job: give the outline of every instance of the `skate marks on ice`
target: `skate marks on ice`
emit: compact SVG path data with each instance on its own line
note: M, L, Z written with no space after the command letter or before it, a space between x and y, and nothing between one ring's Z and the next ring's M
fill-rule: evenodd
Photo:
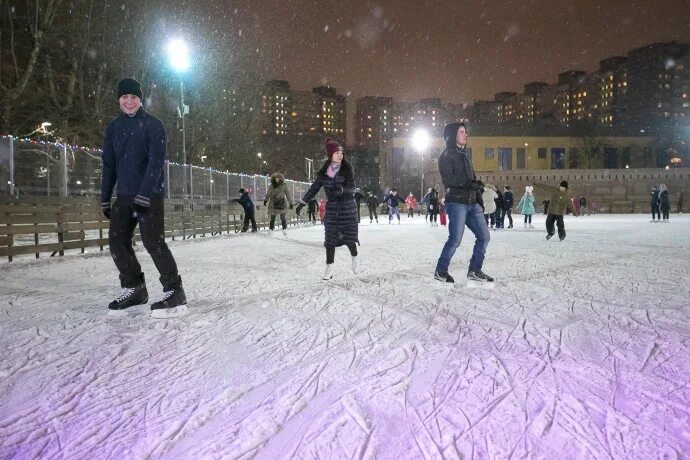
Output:
M336 252L337 277L327 284L318 279L324 256L316 232L296 230L290 240L258 238L213 240L175 248L191 307L187 318L157 322L138 317L108 321L94 305L113 282L112 268L98 258L65 260L60 269L87 279L68 281L40 266L9 276L0 271L2 290L1 380L0 456L115 457L401 458L532 457L630 458L677 457L688 451L688 340L687 311L681 301L688 289L638 269L649 256L641 247L617 245L615 258L604 251L610 241L590 242L575 256L557 245L532 247L504 234L493 235L485 270L507 284L490 291L443 287L431 277L442 234L420 238L413 225L363 232L362 273L352 276L346 248ZM652 269L670 276L688 276L680 252ZM401 235L419 242L419 257L391 250L390 239ZM470 250L462 245L454 260L455 273L464 274ZM568 221L569 237L563 244L575 244L579 237ZM159 287L149 279L152 302ZM63 285L57 294L46 285Z

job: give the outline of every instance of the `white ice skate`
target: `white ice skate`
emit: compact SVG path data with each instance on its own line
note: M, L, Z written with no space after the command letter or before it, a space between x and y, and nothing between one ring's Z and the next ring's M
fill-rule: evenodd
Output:
M333 275L333 264L327 264L326 267L325 271L322 277L323 280L328 280L332 279Z
M352 256L352 270L353 274L358 274L360 270L360 261L358 257L359 256Z

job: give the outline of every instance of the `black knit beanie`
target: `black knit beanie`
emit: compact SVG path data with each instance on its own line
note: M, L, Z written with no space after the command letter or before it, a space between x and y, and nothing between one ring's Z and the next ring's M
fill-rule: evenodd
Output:
M138 96L142 100L143 96L140 83L136 80L132 78L124 78L118 82L117 89L118 99L124 95L130 94Z
M568 182L564 180L562 181L561 182L559 186L564 188L566 189L570 188L568 186Z

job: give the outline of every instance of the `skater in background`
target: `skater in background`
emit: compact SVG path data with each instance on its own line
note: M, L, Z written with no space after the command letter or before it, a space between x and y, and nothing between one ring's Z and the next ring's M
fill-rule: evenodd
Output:
M662 218L662 223L668 223L669 221L670 204L669 195L666 184L660 184L659 189L659 208L661 212Z
M372 192L368 192L367 203L370 219L370 223L373 223L374 219L378 224L378 219L377 208L379 204L378 198Z
M534 229L534 226L532 224L532 217L535 213L535 198L533 194L533 186L527 185L525 188L525 193L522 197L518 205L518 211L524 215L524 229Z
M557 189L553 191L549 201L549 212L547 216L546 223L547 234L546 238L547 240L554 236L554 223L557 225L559 238L561 241L565 239L566 233L564 223L564 216L569 209L576 217L577 215L573 203L568 193L568 182L564 180L559 185Z
M354 195L357 208L358 223L361 222L361 213L360 209L361 201L364 199L364 195L358 187L355 191L355 195Z
M502 227L506 217L508 217L509 223L508 228L513 228L512 209L514 205L514 196L510 186L507 184L504 188L502 210L501 219Z
M316 224L316 210L318 206L318 202L314 196L307 204L308 217L308 221L314 225Z
M319 206L318 204L320 223L321 221L322 225L325 217L326 205L326 200L322 198L323 199L319 200Z
M252 232L257 232L257 226L255 218L255 207L250 197L247 189L239 188L240 198L236 198L232 200L232 201L241 205L244 211L243 225L240 232L247 232L249 227L250 221L252 225Z
M500 191L496 190L497 196L495 200L496 209L494 213L495 217L494 218L495 225L495 229L500 229L504 228L502 219L503 197Z
M352 259L352 270L355 274L359 272L359 263L357 247L358 241L358 225L356 203L354 198L355 190L354 173L352 167L344 157L343 146L327 137L326 148L328 158L317 173L316 178L297 206L296 211L299 216L301 208L323 188L328 198L324 223L325 230L326 266L322 279L327 280L331 279L333 275L333 266L336 247L345 245L349 249Z
M439 226L437 221L440 210L440 204L439 195L437 187L432 188L430 192L428 210L429 208L429 223L433 226Z
M677 204L677 213L681 214L682 212L683 214L683 194L684 193L680 192L678 197Z
M464 123L455 122L445 126L444 131L445 148L438 158L438 167L445 190L446 210L449 222L448 228L449 237L444 246L438 260L434 275L435 279L445 282L453 283L454 279L448 272L449 265L456 250L460 245L465 228L469 228L476 238L467 276L468 281L477 282L494 282L493 278L482 271L486 249L490 240L490 233L482 214L482 183L476 179L471 160L467 153L466 147L468 135Z
M286 216L287 210L293 208L293 204L290 199L285 182L284 177L281 173L275 172L270 177L270 184L264 199L264 206L268 206L268 215L270 216L268 236L271 236L275 226L276 217L280 216L283 234L287 239L287 223Z
M494 229L495 221L495 217L496 205L495 201L498 195L497 196L496 188L491 184L485 184L482 194L482 198L484 205L484 217L486 222L490 229Z
M585 196L581 196L579 197L580 209L580 215L584 215L585 213L589 216L589 212L587 202Z
M389 224L392 223L393 215L397 216L398 224L400 224L400 220L399 205L404 202L401 197L397 193L396 188L392 188L390 194L385 198L385 202L388 207Z
M162 122L145 111L141 105L142 91L139 82L131 78L125 78L118 83L117 92L120 111L119 115L107 125L103 142L102 167L101 206L103 214L110 220L108 237L111 255L119 273L120 284L125 291L108 305L109 314L121 314L129 307L148 303L149 298L143 272L132 246L134 230L138 224L143 244L158 270L163 288L163 298L151 305L151 317L179 317L187 312L186 297L174 258L165 241L164 214L165 181L164 166L166 159L166 131ZM111 208L112 193L117 183L117 197Z
M406 197L405 203L408 209L408 218L413 218L414 216L414 212L416 208L417 204L416 198L415 198L413 193L410 193L407 198Z
M659 203L659 190L657 186L653 186L651 193L650 205L652 216L652 222L657 222L657 216L660 223L661 217Z
M576 196L574 196L572 197L573 207L575 211L574 214L578 215L577 216L581 215L581 211L579 198Z

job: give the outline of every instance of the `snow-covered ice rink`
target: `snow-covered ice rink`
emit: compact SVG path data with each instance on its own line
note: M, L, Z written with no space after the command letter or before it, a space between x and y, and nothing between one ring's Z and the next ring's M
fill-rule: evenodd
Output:
M0 264L0 458L73 458L96 459L157 458L406 458L612 458L619 459L682 458L690 455L690 216L672 215L669 224L651 224L647 215L566 217L567 240L545 241L544 215L535 215L536 231L523 231L521 216L515 216L516 228L492 233L484 268L499 281L493 290L469 288L463 283L474 238L468 230L450 268L458 283L452 286L433 280L434 267L448 229L425 227L423 217L402 218L402 225L362 223L360 229L362 272L353 276L347 248L337 250L335 277L330 283L320 280L325 261L322 226L290 230L288 239L247 234L171 242L189 300L191 314L181 319L153 320L146 313L109 319L105 306L120 293L116 270L107 252ZM151 301L159 299L161 291L152 261L140 246L137 252L146 273Z

